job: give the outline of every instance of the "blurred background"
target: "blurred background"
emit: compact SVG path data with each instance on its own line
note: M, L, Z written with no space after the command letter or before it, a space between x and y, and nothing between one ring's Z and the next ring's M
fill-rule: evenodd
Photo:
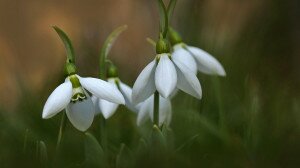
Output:
M216 57L223 65L227 73L226 78L221 78L198 74L203 90L203 99L199 101L181 93L173 101L173 120L171 126L173 134L174 146L180 146L197 134L190 145L167 160L169 167L299 167L300 139L300 51L299 43L300 37L300 2L296 0L178 0L171 23L181 34L185 43L202 48ZM42 108L47 98L56 86L64 80L63 67L66 59L63 44L51 26L55 25L63 29L70 36L75 49L79 75L97 77L99 68L98 63L98 55L105 39L112 30L124 24L128 25L128 30L122 34L113 47L109 57L119 67L121 80L131 86L141 71L155 56L152 46L146 42L147 36L157 40L159 19L156 1L144 0L88 0L84 1L74 0L48 0L38 1L0 0L0 147L0 163L5 167L13 167L20 165L27 167L42 167L36 156L36 142L42 141L47 145L48 163L52 162L60 119L59 115L49 120L41 120ZM123 142L132 149L140 137L147 136L150 123L143 128L137 128L135 124L136 116L123 107L107 122L110 142L118 149ZM59 165L63 167L82 167L85 160L83 140L85 136L67 123L65 138L63 144L64 151ZM225 129L219 129L220 112L224 114ZM141 164L145 166L146 160L141 158ZM97 129L91 127L91 132L95 133ZM132 161L139 167L138 161Z

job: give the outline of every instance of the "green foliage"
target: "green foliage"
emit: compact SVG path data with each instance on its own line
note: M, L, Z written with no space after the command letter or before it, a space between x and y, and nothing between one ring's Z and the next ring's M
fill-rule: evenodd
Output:
M84 134L86 135L84 144L85 150L85 159L86 157L85 163L86 167L106 167L106 157L104 152L101 146L98 142L96 138L91 134L89 133Z

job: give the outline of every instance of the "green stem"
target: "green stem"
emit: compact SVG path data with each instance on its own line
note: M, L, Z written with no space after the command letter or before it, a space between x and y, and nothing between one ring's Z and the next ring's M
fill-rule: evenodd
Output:
M160 13L160 18L161 30L160 30L164 38L166 38L168 31L169 24L168 13L167 9L163 1L164 0L158 0L159 9Z
M159 128L159 94L157 90L154 94L154 107L153 120L155 126L156 124Z
M101 146L102 146L104 151L107 151L107 131L106 124L106 120L103 115L102 117L101 115L101 119L100 123L101 121L101 126L100 130L101 132L101 136L100 134L101 138L100 138L101 140Z
M60 147L61 142L64 129L66 117L66 114L63 112L60 124L60 128L59 129L57 141L56 147L56 151L57 153Z
M100 79L105 80L106 73L106 69L105 58L106 60L105 56L101 56L100 59L99 65L100 69L100 73L99 74Z
M225 115L223 110L223 106L221 97L220 82L218 78L219 77L214 77L213 80L213 84L215 91L217 100L219 115L219 125L221 130L227 129L225 127Z

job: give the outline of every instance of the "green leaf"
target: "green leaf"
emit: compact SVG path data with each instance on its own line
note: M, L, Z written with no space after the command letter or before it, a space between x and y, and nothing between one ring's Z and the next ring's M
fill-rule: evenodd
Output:
M100 53L99 63L100 69L100 78L103 79L105 78L106 72L105 63L108 55L114 43L121 33L125 31L127 29L127 25L124 25L117 28L112 32L110 34L105 41Z
M53 26L54 29L57 33L61 39L65 47L67 56L67 62L71 63L75 63L75 58L74 51L71 41L67 35L63 30L56 26Z
M160 129L159 130L158 126L154 125L153 128L151 136L151 147L153 147L153 149L161 150L165 150L166 148L166 140Z
M162 133L165 138L166 141L168 145L168 147L167 145L168 149L173 149L174 147L174 134L172 130L173 129L171 129L165 124L163 124L162 127Z
M208 132L217 137L221 139L223 142L228 143L228 135L224 132L221 131L223 130L218 129L214 124L205 117L204 117L201 115L199 115L199 120L202 125Z
M168 167L166 166L167 162L169 156L170 157L167 144L166 139L159 128L155 125L154 124L152 131L149 146L149 155L148 157L150 161L151 159L151 165L150 163L149 167L154 167L152 166L160 164L160 167Z
M145 153L146 149L147 151L148 146L146 142L143 138L140 138L138 146L135 153L136 153L137 156L141 155L141 154Z
M167 13L168 11L168 15L169 21L171 19L176 5L177 0L171 0L168 6Z
M27 149L28 138L29 130L30 129L26 129L24 137L23 146L23 153L25 153Z
M105 154L102 147L101 146L98 142L96 138L91 134L89 133L85 133L86 137L85 138L84 144L85 150L85 159L86 167L106 167L106 163Z
M176 149L175 151L178 152L185 148L190 146L196 141L199 136L199 134L197 134L195 135L190 138Z
M42 166L44 167L48 167L47 165L48 161L48 157L46 144L42 141L39 141L38 146L39 146L38 148L39 152L38 153L38 157Z
M133 167L133 155L131 151L126 145L122 143L120 149L120 150L117 156L116 161L116 167L119 168L124 168Z

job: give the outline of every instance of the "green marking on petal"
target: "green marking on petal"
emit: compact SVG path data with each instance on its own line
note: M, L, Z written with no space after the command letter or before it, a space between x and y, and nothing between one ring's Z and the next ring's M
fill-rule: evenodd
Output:
M72 84L72 96L71 101L72 103L76 103L78 101L84 101L82 100L87 99L87 97L85 93L83 88L82 87L78 78L76 75L71 75L70 74L69 79Z

